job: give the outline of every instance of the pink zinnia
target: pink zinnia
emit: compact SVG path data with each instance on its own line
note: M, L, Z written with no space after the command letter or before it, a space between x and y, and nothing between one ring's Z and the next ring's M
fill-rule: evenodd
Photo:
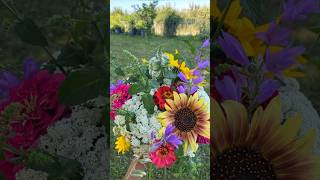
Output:
M128 93L129 87L130 89L130 84L123 84L121 83L116 86L113 87L111 91L111 110L110 115L112 120L114 120L116 115L115 109L120 109L127 100L131 99L131 95Z
M13 115L8 124L8 134L1 134L8 136L7 144L17 149L29 150L32 148L36 147L39 137L47 133L47 128L54 123L66 115L67 109L65 106L60 104L58 100L58 89L66 77L62 74L50 74L46 69L35 73L23 81L16 87L11 89L9 98L7 100L0 104L0 111L1 113L10 105L14 103L19 105L18 114ZM0 160L0 171L5 174L7 180L15 180L15 173L24 167L20 164L14 164L10 162L10 159L16 157L16 155L9 151L5 151L5 160Z
M161 145L158 149L154 151L149 153L150 158L153 164L158 168L166 168L170 167L175 163L176 159L176 157L174 153L174 147L168 143Z

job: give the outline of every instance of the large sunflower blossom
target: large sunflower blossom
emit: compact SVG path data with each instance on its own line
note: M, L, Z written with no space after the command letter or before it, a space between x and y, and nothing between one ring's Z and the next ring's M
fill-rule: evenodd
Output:
M181 137L184 142L184 153L186 154L190 146L193 153L197 151L198 146L196 142L198 135L200 135L206 138L210 138L210 124L209 120L210 116L209 112L207 110L207 103L205 103L203 99L199 100L198 93L196 93L188 97L184 93L179 94L175 91L173 92L174 100L168 99L167 98L165 107L166 111L161 113L159 113L158 117L162 124L173 124L175 127L174 131L177 135Z
M301 122L301 116L295 116L285 121L285 123L281 125L281 109L279 97L275 97L264 110L259 106L249 123L245 107L241 104L235 101L228 100L222 103L223 110L214 99L212 109L215 124L213 127L212 156L212 173L213 178L218 180L223 179L279 179L294 179L299 180L306 179L319 179L319 171L320 157L311 153L315 136L315 132L311 130L302 138L298 140L297 135Z

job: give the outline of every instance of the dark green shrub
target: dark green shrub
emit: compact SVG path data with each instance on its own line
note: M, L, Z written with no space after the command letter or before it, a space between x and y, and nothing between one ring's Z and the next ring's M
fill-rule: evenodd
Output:
M157 25L156 29L157 28L163 29L157 31L162 31L162 33L164 36L171 37L176 35L176 31L179 24L182 20L182 19L173 8L169 7L164 7L164 8L159 10L157 17L155 18L155 22Z

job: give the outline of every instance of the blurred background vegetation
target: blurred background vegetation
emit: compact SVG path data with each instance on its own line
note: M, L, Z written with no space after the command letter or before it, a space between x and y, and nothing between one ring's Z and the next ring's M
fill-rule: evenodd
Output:
M26 1L22 0L4 0L8 5L13 8L13 11L17 13L20 18L28 18L33 20L39 27L41 31L45 36L49 43L48 48L51 54L57 56L62 48L72 47L68 49L75 50L76 48L81 55L80 51L91 48L85 47L95 44L94 42L99 38L95 29L95 21L100 28L101 26L101 19L105 20L106 18L103 12L106 6L103 1L95 0L81 0L77 1L69 0L57 0L53 1L49 0L30 0ZM20 72L22 61L24 58L31 57L38 61L46 62L50 59L50 55L44 51L40 46L33 46L23 42L19 38L16 33L15 26L18 21L16 17L0 2L0 69L5 69L13 71L19 74ZM71 62L70 57L67 61ZM77 57L80 59L82 55ZM95 49L93 46L91 49Z
M120 33L122 32L134 34L145 30L150 34L162 36L189 35L209 35L210 27L209 19L210 17L210 10L209 6L201 6L196 4L190 3L189 8L178 10L174 8L169 4L162 6L157 6L158 2L154 1L149 4L145 4L140 7L136 5L135 11L130 13L119 7L112 9L110 15L110 23L111 31L116 33Z

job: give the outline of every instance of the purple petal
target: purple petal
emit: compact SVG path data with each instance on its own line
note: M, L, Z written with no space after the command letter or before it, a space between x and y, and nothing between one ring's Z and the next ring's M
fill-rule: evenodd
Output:
M197 70L199 69L195 69L192 71L192 75L197 76L201 76L201 71Z
M289 44L289 40L292 30L287 28L283 28L279 26L276 22L272 21L274 22L270 23L269 28L267 32L261 32L256 34L256 37L264 41L266 44L271 45L280 45L285 46Z
M203 69L207 67L209 65L209 61L207 60L203 61L202 61L198 63L198 67L199 69Z
M288 0L286 4L285 3L283 12L284 11L281 17L281 21L286 22L291 22L291 23L295 21L301 21L306 19L308 14L314 13L318 13L320 12L320 8L319 1L317 0L299 0L301 1L293 0Z
M200 77L193 79L192 78L192 82L195 86L196 85L200 83L203 82L204 78L205 77L201 76Z
M163 143L164 142L160 141L158 142L157 142L151 145L150 150L150 152L153 152L157 150Z
M184 73L180 72L178 75L178 76L182 81L187 82L188 82L188 80L185 75Z
M215 86L218 92L224 100L233 100L240 101L241 95L241 88L239 83L235 83L230 76L226 76L221 80L217 78L215 81Z
M24 78L27 79L28 79L40 70L40 65L37 63L31 58L28 58L24 60L23 64Z
M186 91L183 85L181 85L177 87L178 92L181 93L186 93Z
M175 128L175 127L170 124L168 124L165 130L164 138L165 137L166 137L170 135L173 131Z
M238 40L236 39L231 35L225 32L222 32L224 39L221 37L219 37L217 41L219 45L220 45L227 57L231 59L235 62L244 66L246 66L250 64L248 57L247 57L243 48Z
M190 89L190 94L194 94L198 89L198 87L196 86L192 86L191 91Z
M7 71L2 71L4 72L0 72L0 87L5 88L6 88L10 89L15 87L19 85L20 84L20 80L17 77L11 73Z
M206 48L210 46L210 39L207 39L203 42L202 47L202 48Z
M299 46L301 47L288 48L272 54L270 52L268 48L266 51L266 57L265 55L266 61L266 69L271 72L279 74L277 73L279 73L292 65L296 63L296 57L304 53L304 47Z
M273 80L269 80L271 79L267 80L266 80L260 85L259 90L258 96L256 97L256 101L260 104L264 102L269 99L278 88L279 87L279 83L277 81Z
M122 80L118 80L117 83L117 85L119 85L123 84L123 81Z
M182 144L182 142L180 138L175 134L171 134L170 136L165 139L166 141L167 142L174 146L177 150L178 146L178 145Z

